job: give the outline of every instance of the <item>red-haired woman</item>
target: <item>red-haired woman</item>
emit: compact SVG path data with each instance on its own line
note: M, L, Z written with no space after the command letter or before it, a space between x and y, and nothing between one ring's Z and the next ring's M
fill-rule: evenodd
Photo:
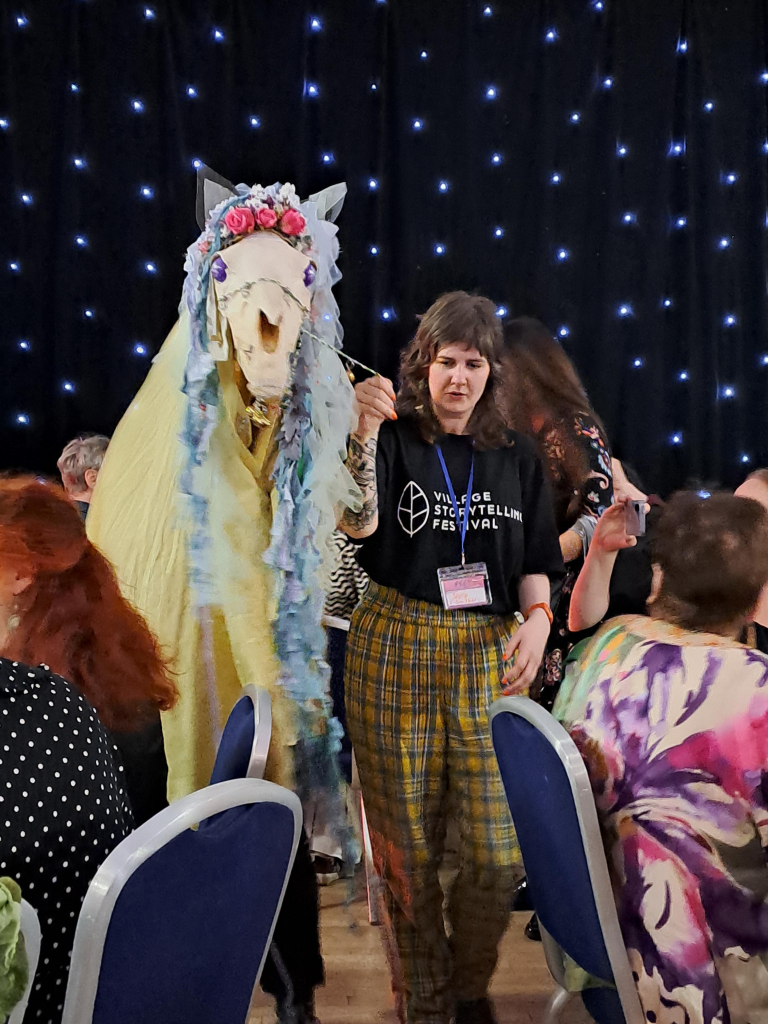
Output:
M141 616L122 596L110 563L87 539L79 510L57 487L31 478L0 479L0 704L3 690L3 669L14 662L50 666L57 689L67 689L64 679L78 690L96 711L118 749L124 768L125 786L137 826L166 806L167 768L159 712L172 708L178 695L155 640ZM292 873L273 941L284 965L280 970L268 959L261 979L262 987L277 998L279 1021L312 1022L313 989L324 980L319 946L314 872L304 840ZM17 874L24 890L29 874L17 856L22 844L8 829L0 832L0 874ZM105 739L97 753L107 789L117 790L119 783L109 785L114 769ZM77 898L71 909L76 914L88 884L82 869L77 885L70 885ZM127 833L123 819L108 832L113 846ZM66 941L57 936L61 950L71 948L74 922L65 922ZM33 891L24 893L39 911L43 897ZM37 844L43 849L52 842L52 826ZM91 851L84 858L95 871L99 862ZM65 694L58 698L62 716L70 698ZM28 843L30 825L15 832ZM66 981L66 959L59 967L58 979ZM59 923L52 910L48 925L55 931ZM121 791L115 792L114 801L119 812ZM25 715L26 728L32 730L35 724ZM96 851L103 860L110 846ZM62 863L59 878L70 869ZM86 756L94 750L88 738ZM14 844L7 855L3 843ZM48 669L37 673L51 678ZM44 774L35 772L38 783ZM55 1014L48 1019L58 1024Z
M32 477L0 479L0 603L6 619L0 625L0 656L30 665L44 664L78 689L95 709L118 748L125 768L126 789L138 825L168 804L165 795L167 772L159 712L173 707L178 693L154 638L141 617L122 596L110 563L87 539L78 509L57 487Z

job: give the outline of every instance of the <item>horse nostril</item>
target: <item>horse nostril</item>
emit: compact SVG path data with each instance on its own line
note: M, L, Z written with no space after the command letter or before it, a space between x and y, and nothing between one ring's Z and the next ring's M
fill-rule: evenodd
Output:
M262 346L266 352L271 353L275 352L278 346L280 329L278 325L273 325L262 310L259 314L259 333Z

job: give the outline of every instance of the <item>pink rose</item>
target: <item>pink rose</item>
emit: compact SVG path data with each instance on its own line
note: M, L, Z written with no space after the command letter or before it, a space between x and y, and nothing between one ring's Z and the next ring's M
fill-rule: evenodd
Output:
M280 223L280 229L285 235L294 236L302 234L306 226L305 218L296 210L288 209L282 216Z
M209 251L211 242L209 238L203 238L198 243L198 249L201 253L205 254Z
M266 206L260 208L256 214L256 221L259 227L266 230L274 228L277 222L277 216L273 210Z
M224 223L232 234L237 235L246 234L252 232L255 227L255 219L253 211L246 206L232 208L225 214Z

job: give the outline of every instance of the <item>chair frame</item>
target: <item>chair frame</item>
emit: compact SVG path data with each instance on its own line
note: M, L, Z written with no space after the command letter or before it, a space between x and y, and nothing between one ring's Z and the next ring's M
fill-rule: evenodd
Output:
M239 806L261 803L277 803L288 807L293 812L294 830L292 850L272 925L254 983L258 983L271 945L275 924L280 911L293 864L302 826L301 804L297 796L284 788L259 779L237 779L216 784L182 798L160 812L129 835L112 851L91 882L79 915L72 954L71 966L61 1024L91 1024L99 981L105 941L113 910L121 891L135 871L155 853L180 834L210 817Z
M489 711L491 726L497 715L511 713L530 723L553 747L563 765L571 789L598 917L616 988L627 1024L646 1024L621 931L593 793L586 766L573 740L561 724L541 706L527 697L502 697L495 701ZM557 987L545 1014L545 1021L553 1021L572 994L564 989L565 971L562 950L542 926L541 930L546 961Z
M359 812L360 831L362 842L362 861L365 872L366 891L369 925L378 926L382 924L382 910L380 901L382 890L382 881L377 873L374 861L373 850L355 754L353 749L352 756L352 779L350 788Z
M23 936L27 955L29 973L27 985L21 999L16 1005L8 1018L7 1024L22 1024L29 1000L38 966L41 944L41 930L36 910L23 898L21 904L21 916L20 929Z
M366 881L366 889L369 925L376 926L382 924L380 903L381 893L381 880L375 868L372 845L362 793L359 793L359 805L363 846L363 852Z
M254 738L246 778L263 779L271 740L272 728L272 711L270 694L266 690L251 683L246 685L243 689L243 696L248 696L252 700L254 711Z

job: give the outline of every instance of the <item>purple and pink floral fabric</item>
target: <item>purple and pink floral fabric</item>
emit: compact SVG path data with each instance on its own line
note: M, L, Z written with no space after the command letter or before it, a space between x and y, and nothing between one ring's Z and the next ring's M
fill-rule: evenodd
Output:
M741 960L768 953L768 865L768 657L727 638L688 632L650 618L629 616L605 624L566 675L555 710L577 743L588 768L612 868L622 929L647 1021L662 1024L710 1024L731 1019L716 963L727 955Z

